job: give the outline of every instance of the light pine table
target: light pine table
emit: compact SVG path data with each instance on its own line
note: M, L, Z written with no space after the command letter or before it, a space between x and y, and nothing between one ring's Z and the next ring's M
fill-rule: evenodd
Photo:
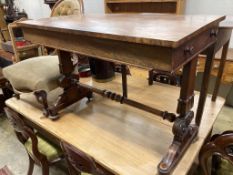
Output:
M59 145L60 140L66 141L95 159L99 163L115 174L126 175L152 175L159 174L157 166L168 148L173 138L172 130L172 124L159 118L154 115L141 110L119 104L104 98L99 95L95 95L93 102L86 104L87 100L83 99L82 101L78 102L61 112L61 118L56 122L44 117L40 106L36 101L33 95L23 94L20 100L13 98L5 102L7 106L21 114L23 119L30 125ZM148 105L175 112L176 110L176 100L179 96L179 88L165 85L158 83L154 86L147 88L146 71L131 68L132 77L128 78L129 88L129 97L136 100L141 101ZM198 137L189 147L181 160L175 168L172 174L177 175L186 175L195 159L198 155L199 151L212 129L214 122L224 103L224 99L218 98L216 102L212 102L210 96L207 96L206 105L204 112L204 117L200 126ZM109 83L97 83L88 78L80 81L86 84L101 88L105 87L110 88L119 93L121 85L121 77L118 75L115 80ZM56 89L49 94L49 98L52 102L62 89ZM196 96L193 110L197 109L199 93L195 92ZM154 98L158 99L156 102Z

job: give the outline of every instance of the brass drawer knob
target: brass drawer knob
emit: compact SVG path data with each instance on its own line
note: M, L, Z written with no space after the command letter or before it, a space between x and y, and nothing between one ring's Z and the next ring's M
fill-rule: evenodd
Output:
M217 37L218 33L218 29L212 29L210 33L210 37Z
M190 55L194 54L194 46L187 46L184 51L185 55Z

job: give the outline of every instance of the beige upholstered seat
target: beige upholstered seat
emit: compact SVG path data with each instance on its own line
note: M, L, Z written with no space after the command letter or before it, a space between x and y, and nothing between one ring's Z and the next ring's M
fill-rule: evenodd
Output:
M59 77L60 73L59 72L59 67L58 56L39 56L41 57L32 58L22 61L7 67L3 69L3 73L4 77L8 79L13 87L16 91L24 92L28 92L38 90L42 90L49 91L57 87L58 86L57 81Z

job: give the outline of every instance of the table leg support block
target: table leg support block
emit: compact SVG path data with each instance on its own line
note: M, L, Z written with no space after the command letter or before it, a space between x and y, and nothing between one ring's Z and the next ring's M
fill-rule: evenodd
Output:
M47 93L44 91L40 91L35 93L36 99L37 97L37 101L43 105L43 112L46 117L48 117L53 120L57 119L59 116L58 117L58 112L68 106L86 97L90 102L90 100L92 97L92 92L88 89L81 87L77 85L75 85L63 90L65 91L60 95L57 100L55 104L51 106L48 105L47 97Z
M49 109L49 113L51 118L55 118L55 120L58 116L58 112L62 109L63 109L68 106L86 97L89 101L92 97L92 92L88 89L81 87L77 85L76 85L64 90L63 94L61 94L58 98L57 102L51 107Z
M168 175L173 171L175 167L181 159L187 149L194 140L196 137L198 133L198 127L195 125L190 125L194 115L192 111L190 112L189 112L185 118L180 118L182 117L177 118L173 126L174 139L173 140L172 144L171 144L167 153L158 166L158 170L161 175Z

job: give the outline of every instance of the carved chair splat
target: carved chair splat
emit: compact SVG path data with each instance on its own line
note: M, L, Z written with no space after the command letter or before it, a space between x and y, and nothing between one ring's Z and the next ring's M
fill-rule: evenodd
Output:
M82 172L87 173L94 175L115 175L109 171L99 164L91 157L81 151L80 150L65 142L61 142L61 146L65 154L66 159L68 164L70 175L81 175Z
M49 160L48 161L47 155L42 154L39 149L38 145L39 141L38 142L38 137L34 131L33 130L33 129L26 125L22 118L21 119L19 114L7 107L6 106L5 111L9 120L15 131L16 135L18 139L25 147L26 148L26 142L27 144L28 140L31 140L31 151L28 150L30 149L26 149L29 159L29 166L27 174L30 175L34 174L33 173L34 165L35 163L41 166L42 170L42 175L49 175L49 166L61 160L62 159L62 155L61 157L58 156L53 159Z
M223 158L233 165L233 153L232 155L233 149L233 131L226 131L221 134L219 134L213 135L209 142L206 143L202 148L199 154L199 158L200 164L205 175L210 175L211 173L211 172L208 165L208 159L211 157L216 155L221 157Z

